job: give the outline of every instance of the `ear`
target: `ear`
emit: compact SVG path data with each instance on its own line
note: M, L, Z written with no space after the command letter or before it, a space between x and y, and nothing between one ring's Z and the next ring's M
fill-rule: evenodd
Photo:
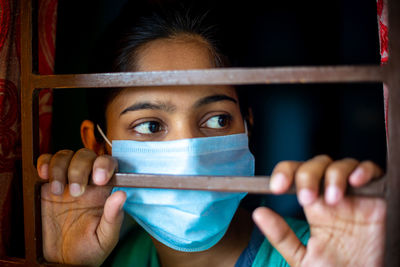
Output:
M80 130L81 136L82 141L86 149L87 148L93 150L96 154L101 155L105 154L105 149L104 144L97 141L95 134L95 126L93 122L89 120L84 120L81 124Z

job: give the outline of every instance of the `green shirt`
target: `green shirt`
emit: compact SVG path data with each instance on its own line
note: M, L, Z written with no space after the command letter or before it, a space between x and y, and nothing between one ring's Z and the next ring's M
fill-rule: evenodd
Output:
M139 226L135 225L133 229L118 244L112 255L104 265L108 265L121 267L125 266L144 267L160 267L156 250L149 235ZM282 256L271 245L266 238L265 238L259 249L251 267L272 266L289 266ZM303 244L306 245L309 238L309 227L306 222L290 218L284 218Z

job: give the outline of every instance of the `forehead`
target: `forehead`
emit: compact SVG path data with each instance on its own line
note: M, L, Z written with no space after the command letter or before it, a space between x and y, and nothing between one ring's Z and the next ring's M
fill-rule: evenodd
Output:
M136 71L157 71L176 70L199 69L206 69L215 67L213 54L208 43L199 36L180 35L174 38L164 38L151 41L138 50L136 54L135 67L131 67ZM207 95L220 94L224 94L237 99L236 90L231 86L166 86L164 87L125 88L116 95L108 106L107 111L112 105L112 110L118 109L131 103L139 101L159 101L180 102L180 105L192 103L198 99Z
M138 50L136 64L136 71L153 71L176 70L201 69L214 68L213 57L209 44L199 36L182 35L177 37L159 39L151 41Z
M118 96L114 100L118 106L125 102L131 102L132 100L139 101L149 101L153 100L156 101L183 102L182 104L187 104L205 96L216 95L225 95L237 99L237 94L235 89L231 86L227 86L223 85L219 86L213 86L204 85L200 86L173 86L151 87L140 87L126 88L119 92Z

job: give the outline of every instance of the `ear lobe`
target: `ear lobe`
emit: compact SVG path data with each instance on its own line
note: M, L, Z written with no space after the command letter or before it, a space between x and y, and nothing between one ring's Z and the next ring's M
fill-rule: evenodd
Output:
M93 150L96 154L101 155L105 154L105 148L103 143L99 143L96 138L95 133L95 126L93 122L89 120L84 120L81 124L80 130L81 136L82 141L86 149L87 148Z

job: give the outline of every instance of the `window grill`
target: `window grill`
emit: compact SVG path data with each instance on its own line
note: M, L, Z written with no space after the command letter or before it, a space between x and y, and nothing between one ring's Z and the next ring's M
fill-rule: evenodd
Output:
M80 74L56 75L39 75L34 73L35 56L32 52L35 38L34 27L35 10L33 9L31 0L21 0L21 83L23 182L25 251L25 259L10 258L0 260L0 264L7 266L30 266L55 265L43 262L42 251L40 201L40 183L36 170L34 161L38 152L38 130L37 101L40 88L83 88L178 85L225 84L237 85L244 84L319 83L384 82L390 88L388 133L389 137L387 174L385 178L359 189L351 189L350 194L382 196L387 199L387 219L385 261L385 266L400 266L400 201L400 55L400 1L388 0L389 20L389 42L390 58L387 66L348 66L253 68L233 68L202 70L172 71L131 73ZM225 191L246 191L254 193L269 193L268 177L245 178L241 177L221 177L201 176L203 177L150 175L145 179L137 179L144 175L126 174L116 174L110 183L112 185L168 188L197 189Z

